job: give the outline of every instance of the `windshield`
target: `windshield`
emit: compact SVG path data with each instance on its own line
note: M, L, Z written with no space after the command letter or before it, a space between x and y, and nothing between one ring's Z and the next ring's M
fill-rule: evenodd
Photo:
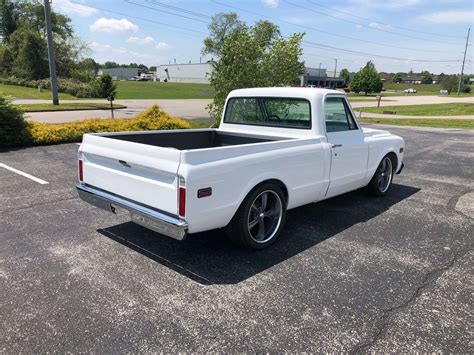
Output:
M311 129L311 123L310 104L308 100L296 98L277 98L255 97L248 98L240 97L238 98L232 98L228 101L224 118L224 123L264 126L284 127L288 128Z

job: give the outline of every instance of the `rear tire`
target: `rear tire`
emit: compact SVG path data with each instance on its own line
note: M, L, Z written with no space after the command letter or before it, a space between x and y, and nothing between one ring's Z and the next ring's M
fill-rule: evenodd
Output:
M269 183L259 186L251 191L244 200L226 229L227 234L234 243L240 246L253 249L263 249L269 247L277 240L284 225L286 217L286 198L280 187L274 184Z
M395 168L392 159L387 154L382 160L376 170L371 180L367 186L367 190L371 195L378 196L383 196L387 194L390 189L393 179L394 170Z

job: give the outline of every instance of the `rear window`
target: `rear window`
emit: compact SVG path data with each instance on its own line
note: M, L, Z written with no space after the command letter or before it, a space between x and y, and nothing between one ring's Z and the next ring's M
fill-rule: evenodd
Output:
M309 101L305 99L293 98L273 98L257 97L245 98L232 98L228 101L224 118L224 123L264 126L284 127L288 128L307 129L311 129L311 111Z

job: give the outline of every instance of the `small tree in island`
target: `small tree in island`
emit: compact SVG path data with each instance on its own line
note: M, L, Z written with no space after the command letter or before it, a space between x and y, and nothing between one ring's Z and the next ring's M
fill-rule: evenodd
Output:
M377 71L372 61L369 62L355 74L353 79L351 83L351 87L354 92L358 93L363 92L367 95L371 93L377 93L381 91L383 87L383 83L380 76Z
M229 92L235 89L251 87L286 86L292 85L298 80L298 76L304 71L304 62L300 61L302 50L300 44L304 34L296 33L286 39L281 36L278 26L268 21L260 21L251 27L239 20L236 13L222 13L214 16L209 27L210 36L204 40L203 54L211 54L217 57L217 60L212 62L214 70L210 76L210 82L214 89L214 101L208 106L210 114L218 121L223 111L225 100Z

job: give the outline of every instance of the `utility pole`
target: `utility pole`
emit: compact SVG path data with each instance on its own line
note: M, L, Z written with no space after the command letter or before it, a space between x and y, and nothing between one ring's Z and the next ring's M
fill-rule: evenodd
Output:
M320 86L321 72L321 67L322 63L319 63L318 76L318 86Z
M58 91L57 86L56 69L53 42L52 34L51 17L50 0L44 0L44 8L46 27L47 38L48 50L48 54L50 74L51 86L53 105L59 105Z
M457 95L458 96L460 96L461 84L462 84L463 74L465 64L467 49L468 49L468 45L470 33L470 28L468 28L468 32L467 35L465 48L464 55L461 72L458 86Z
M336 78L337 64L337 60L338 62L337 58L333 59L335 60L335 62L334 77L333 75L334 79L334 89L336 89Z

